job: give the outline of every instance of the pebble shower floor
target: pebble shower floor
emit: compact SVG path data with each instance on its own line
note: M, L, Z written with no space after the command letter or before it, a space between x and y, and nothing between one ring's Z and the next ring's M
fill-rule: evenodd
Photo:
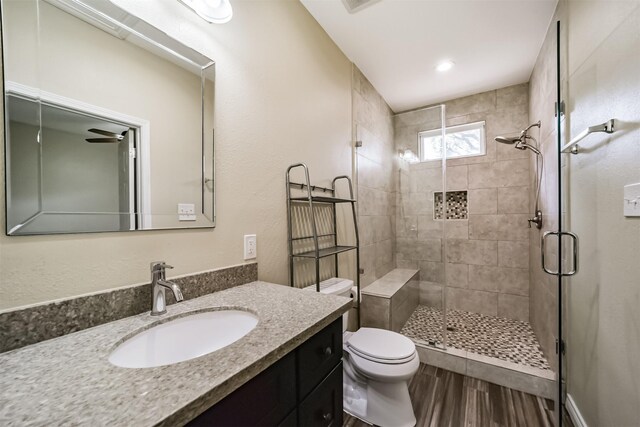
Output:
M543 354L538 341L531 326L528 322L457 310L447 310L447 346L510 362L546 370L550 370L550 366ZM402 329L401 333L414 341L432 344L442 344L442 309L419 305Z

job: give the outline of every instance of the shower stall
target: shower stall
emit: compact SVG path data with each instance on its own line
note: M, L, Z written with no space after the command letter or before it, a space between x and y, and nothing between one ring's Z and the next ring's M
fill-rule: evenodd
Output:
M543 154L538 143L540 124L529 113L529 86L525 83L446 102L439 105L391 115L393 149L380 154L380 138L366 128L366 122L356 124L355 139L362 142L355 150L360 224L363 237L363 291L394 269L404 269L419 272L418 303L399 332L415 341L422 362L551 399L556 395L556 363L543 346L530 321L531 267L539 254L531 254L531 241L537 237L544 222L538 201L543 179ZM387 218L383 215L391 215L392 230L391 245L375 238L389 233L383 231ZM378 307L362 305L365 318L373 317ZM389 191L379 181L390 173L392 185ZM549 418L553 419L553 407L544 408ZM394 199L391 206L384 206L385 197ZM387 245L393 254L384 256Z
M552 368L544 355L529 321L529 230L538 210L536 199L539 183L530 179L531 155L540 156L532 136L528 133L536 124L524 130L528 117L526 109L520 109L520 116L506 123L502 111L487 102L487 111L468 113L457 106L457 116L446 115L447 104L395 115L395 143L399 153L396 216L396 267L420 270L419 305L401 331L419 345L449 351L458 356L471 357L482 356L486 362L539 373L546 379ZM526 84L519 96L512 96L512 102L521 106L526 98ZM496 90L487 95L498 97L503 90ZM496 137L505 141L507 145L496 144ZM496 132L518 136L499 136Z

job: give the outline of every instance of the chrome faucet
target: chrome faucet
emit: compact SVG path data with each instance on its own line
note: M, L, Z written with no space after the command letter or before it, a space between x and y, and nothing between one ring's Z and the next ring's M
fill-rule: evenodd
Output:
M152 309L151 313L152 316L166 314L166 302L165 291L167 288L172 291L177 302L183 301L183 295L178 285L170 281L166 280L166 268L172 269L173 267L162 261L151 263L151 276L152 298Z

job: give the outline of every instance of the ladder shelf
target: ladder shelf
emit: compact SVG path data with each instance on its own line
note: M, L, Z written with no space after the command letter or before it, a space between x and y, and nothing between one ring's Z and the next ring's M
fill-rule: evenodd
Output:
M287 222L288 230L289 276L289 285L295 288L294 273L295 268L294 259L299 258L315 260L315 281L316 291L320 293L320 260L327 257L334 256L334 269L335 277L339 277L339 271L338 254L355 250L356 256L356 285L357 293L354 305L357 315L357 327L360 328L360 253L356 206L351 179L347 176L339 176L333 179L331 188L311 185L308 168L304 163L298 163L288 167L286 173ZM350 245L338 243L338 231L336 204L350 204L352 213L353 228L355 239L355 245ZM292 222L293 206L307 205L309 214L308 220L312 233L301 236L293 236L293 227ZM316 222L317 210L320 206L324 209L330 208L333 222L333 232L319 234ZM348 183L349 193L349 198L337 197L336 183L343 180ZM294 242L299 242L312 239L312 249L294 253ZM304 171L305 183L291 182L291 171L299 168ZM306 192L305 196L291 194L292 189ZM323 245L331 245L327 247L320 247L319 238L327 239ZM323 195L314 194L322 191Z

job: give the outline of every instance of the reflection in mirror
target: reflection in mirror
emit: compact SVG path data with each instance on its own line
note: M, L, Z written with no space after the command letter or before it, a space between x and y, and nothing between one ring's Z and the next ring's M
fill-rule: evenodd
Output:
M153 27L105 0L2 0L4 71L7 235L143 230L169 228L212 227L214 223L214 147L213 143L214 61L185 46Z

